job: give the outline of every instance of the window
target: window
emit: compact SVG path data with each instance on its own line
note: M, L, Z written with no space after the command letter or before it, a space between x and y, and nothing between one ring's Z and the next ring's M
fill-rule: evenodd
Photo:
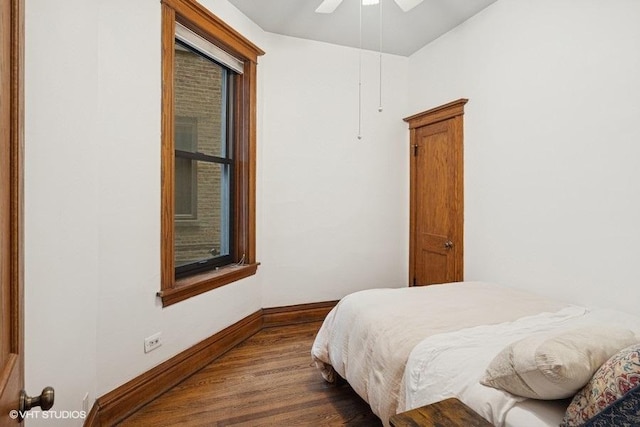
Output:
M176 277L185 277L195 272L208 270L232 263L231 250L233 243L231 239L233 220L231 205L235 188L232 178L234 174L233 138L235 87L233 83L236 76L234 70L216 62L214 55L209 55L206 48L207 41L178 24L174 56L174 203L175 207L174 248ZM193 47L182 41L182 34L187 34L189 42Z
M193 0L163 0L162 42L163 46L162 133L162 282L159 294L165 306L254 274L257 268L255 257L255 92L257 56L264 53Z

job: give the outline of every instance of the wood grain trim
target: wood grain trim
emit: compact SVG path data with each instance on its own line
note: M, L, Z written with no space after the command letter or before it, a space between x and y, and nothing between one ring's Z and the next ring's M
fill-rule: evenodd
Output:
M0 304L0 369L0 425L16 425L16 420L10 420L9 411L18 408L19 393L24 387L24 251L24 42L24 0L4 0L0 6L0 41L2 45L0 61L1 73L0 110L0 202L4 205L0 216L0 273L1 291Z
M456 252L455 259L455 281L464 281L464 140L463 119L463 115L457 115L453 121L453 126L454 140L460 141L459 149L456 150L456 168L454 186L454 204L458 220L454 222L455 231L454 248Z
M413 189L416 181L416 166L417 158L414 154L414 149L413 145L417 145L415 127L410 130L410 197L409 205L410 210L409 247L409 273L408 278L409 282L409 286L413 286L415 277L415 265L416 261L415 256L415 247L416 212L417 202L416 197L416 193Z
M95 402L85 419L83 425L85 427L98 427L100 426L99 419L99 406L97 402Z
M263 328L269 327L280 326L319 321L322 321L333 307L339 302L337 301L322 302L281 307L269 308L263 309Z
M175 19L175 11L163 4L162 9L162 95L161 166L161 196L162 200L161 221L161 234L162 238L161 253L161 293L173 288L175 279L174 260L174 160L174 149L172 141L174 133L174 85Z
M245 75L243 81L245 86L245 90L248 94L248 102L249 110L246 119L248 122L245 132L248 132L248 157L245 161L247 169L247 175L245 179L249 180L244 188L248 191L247 210L248 215L245 234L247 240L244 249L246 252L247 262L252 263L256 262L256 243L255 239L256 233L256 187L257 175L256 171L257 149L257 65L254 63L245 63Z
M403 120L409 123L409 128L412 129L441 121L464 114L464 106L468 101L468 99L462 98L457 100L405 118Z
M182 24L195 31L212 42L217 45L224 44L221 47L225 48L228 52L242 57L253 62L257 62L257 57L263 55L263 51L215 15L195 1L189 0L162 0L163 4L175 10L177 20ZM212 22L216 24L213 28L211 25Z
M264 328L319 321L323 320L328 312L336 305L338 301L330 301L262 309L256 312L208 338L97 399L84 423L85 427L111 426L120 422L140 408L213 361L228 351Z
M183 279L177 279L175 287L160 291L158 294L162 301L163 307L165 307L227 284L250 276L256 274L258 263L246 265L222 267L218 270L210 271L200 274L187 277Z
M11 169L10 173L11 199L11 265L11 299L12 303L11 330L11 353L23 354L24 348L24 321L23 316L24 294L24 59L25 9L24 0L15 0L10 3L12 8L11 19L11 101L11 128ZM24 368L20 367L20 381L24 383ZM21 365L25 360L21 359Z

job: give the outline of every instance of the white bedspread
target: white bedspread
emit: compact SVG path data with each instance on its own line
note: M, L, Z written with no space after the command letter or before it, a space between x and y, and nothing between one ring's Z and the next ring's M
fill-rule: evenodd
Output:
M543 313L500 324L480 326L428 337L415 346L408 359L401 388L404 392L399 398L398 407L399 412L430 404L451 397L456 397L496 426L524 426L528 427L558 425L570 401L537 401L520 398L508 393L482 385L479 381L492 359L508 344L537 333L605 325L634 330L635 334L640 334L640 317L608 309L586 309L582 307L568 306L554 313Z
M526 399L480 384L480 379L493 358L508 344L531 335L570 326L574 319L584 316L587 311L584 307L570 306L553 313L547 312L500 324L479 326L448 333L435 335L425 339L415 346L408 359L401 388L405 393L399 397L398 412L404 411L437 402L450 397L458 398L496 426L503 426L508 411L517 403Z
M327 317L318 333L312 349L312 357L327 379L331 376L331 368L348 381L354 390L371 405L372 410L387 426L389 417L397 412L405 365L411 352L417 344L427 337L482 325L492 325L511 321L545 312L555 313L569 305L522 291L479 282L462 282L460 283L396 289L377 289L358 292L343 298Z

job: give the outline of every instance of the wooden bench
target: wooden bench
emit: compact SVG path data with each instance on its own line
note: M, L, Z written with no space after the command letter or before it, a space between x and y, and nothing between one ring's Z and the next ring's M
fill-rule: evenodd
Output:
M490 423L456 398L451 398L436 403L418 408L392 416L389 421L392 427L418 427L427 426L438 427L442 426L451 427L492 427Z

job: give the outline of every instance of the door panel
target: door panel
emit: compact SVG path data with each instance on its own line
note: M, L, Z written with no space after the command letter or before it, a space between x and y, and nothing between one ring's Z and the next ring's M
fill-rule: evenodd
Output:
M416 225L418 232L446 236L450 235L452 222L451 211L453 204L452 196L454 173L452 162L452 144L449 131L449 121L418 128L416 132L418 146L416 164L417 169L416 182L417 199L418 203L416 207L421 219Z
M455 252L444 245L454 238L455 207L454 192L455 169L454 165L455 159L450 120L421 127L416 130L417 147L416 164L416 210L417 218L415 234L419 243L416 249L421 253L417 258L416 284L424 285L449 282L455 280Z
M451 269L451 257L441 251L429 249L422 247L417 255L416 272L416 285L443 283L451 281L449 278Z
M0 338L0 427L19 425L16 419L20 392L23 388L24 378L23 374L22 299L23 274L22 269L22 147L23 100L22 79L23 2L19 0L0 0L0 307L1 311Z
M406 119L410 123L412 151L411 170L411 200L410 275L413 285L425 285L458 281L463 280L463 262L462 258L463 229L462 122L462 107L467 100L460 100Z

